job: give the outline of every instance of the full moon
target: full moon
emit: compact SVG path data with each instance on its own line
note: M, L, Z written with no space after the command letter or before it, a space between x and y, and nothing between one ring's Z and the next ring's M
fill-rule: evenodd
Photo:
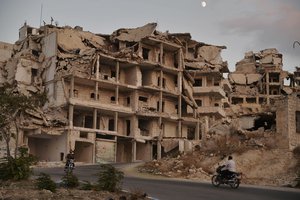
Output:
M206 7L206 2L204 1L201 2L202 6L202 7Z

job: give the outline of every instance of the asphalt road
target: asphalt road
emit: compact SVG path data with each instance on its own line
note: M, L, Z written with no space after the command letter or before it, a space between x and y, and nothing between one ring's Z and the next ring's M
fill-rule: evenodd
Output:
M214 187L209 183L198 182L194 181L185 181L147 178L131 177L126 176L123 182L123 189L130 191L142 191L147 193L147 194L155 199L164 200L236 200L300 200L300 190L288 188L260 187L249 186L241 184L238 189L232 189L228 186L222 185L218 188ZM85 180L93 182L97 181L97 176L98 166L94 165L90 165L86 166L77 166L73 173L81 180ZM58 182L64 174L63 167L56 167L54 168L38 168L34 169L35 175L37 175L41 172L51 175L52 179ZM118 168L123 168L125 165L114 165Z

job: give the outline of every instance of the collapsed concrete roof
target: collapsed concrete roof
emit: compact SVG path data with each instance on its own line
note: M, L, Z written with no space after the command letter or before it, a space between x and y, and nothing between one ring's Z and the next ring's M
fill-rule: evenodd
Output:
M141 27L129 29L124 29L126 28L119 29L113 32L111 36L111 40L113 41L117 40L122 41L133 42L137 42L144 38L153 34L157 26L157 23L149 23Z
M82 52L91 46L95 48L100 48L105 45L105 39L92 33L83 31L79 31L74 29L58 29L57 32L57 39L59 48L66 52L72 52L77 50L78 49Z

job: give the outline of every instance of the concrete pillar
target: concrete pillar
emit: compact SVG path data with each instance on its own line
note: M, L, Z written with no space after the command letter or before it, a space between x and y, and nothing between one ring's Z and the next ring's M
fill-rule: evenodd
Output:
M117 162L117 158L118 146L118 139L116 135L114 139L115 141L115 146L114 159L115 164Z
M203 142L207 141L206 140L206 136L209 129L209 119L206 115L204 118L203 130L202 133L202 137L201 137Z
M136 142L134 139L132 142L132 162L135 162L136 160Z
M181 137L182 137L182 122L180 119L178 122L178 136Z
M195 135L195 140L199 140L200 138L199 139L200 135L200 124L199 117L196 124Z
M161 114L162 110L162 97L163 91L162 93L163 85L163 72L164 71L160 70L160 78L159 76L160 80L160 86L159 84L160 89L159 104L159 111Z
M115 112L114 121L114 131L118 132L118 112Z
M70 82L70 92L69 97L72 98L74 97L74 77L72 74Z
M74 105L70 104L69 107L69 117L68 115L69 123L69 128L72 129L73 127L73 117L74 109Z
M163 65L164 64L163 61L163 43L161 43L160 46L160 64Z
M184 56L181 48L179 51L180 57L179 55L180 59L179 61L180 65L179 67L180 71L178 73L178 86L179 90L178 103L178 115L179 119L178 124L178 136L181 137L182 135L182 120L181 122L182 114L182 86L183 78L182 71L184 64ZM186 48L188 48L187 47L187 43L186 44ZM186 49L186 54L187 52L187 50L188 49Z
M131 131L131 136L136 137L137 136L138 128L138 120L137 115L136 117L135 115L131 117L131 128L130 133Z
M97 110L98 109L94 108L93 113L93 129L96 129L97 127Z
M157 146L157 158L160 159L161 157L161 142L163 137L162 122L162 118L160 115L159 120L159 134ZM160 86L159 104L159 113L162 113L162 89L163 73L161 69L160 71L160 83L159 88Z
M99 82L96 81L95 86L95 98L93 99L98 100L100 99L98 99L99 93Z
M115 102L118 106L119 102L119 87L117 84L115 91Z
M270 104L270 99L269 96L270 94L269 85L270 87L269 82L269 72L266 72L266 90L267 104Z
M117 61L116 66L116 82L119 83L119 70L120 66L118 65L120 65L119 62L120 61Z
M207 78L208 77L204 76L202 78L202 86L205 87L207 86Z
M99 75L100 61L100 56L98 53L97 57L96 66L96 79L99 79Z
M132 97L133 97L131 100L132 103L131 103L133 111L137 111L138 109L138 92L136 89L133 93Z
M161 159L161 141L158 141L157 144L157 158L158 160Z

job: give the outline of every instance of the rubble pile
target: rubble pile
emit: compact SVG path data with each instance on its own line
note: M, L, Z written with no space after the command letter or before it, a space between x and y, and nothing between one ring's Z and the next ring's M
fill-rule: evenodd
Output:
M207 44L193 40L191 39L191 35L187 33L185 34L171 34L171 36L178 38L178 40L182 43L184 43L187 39L188 37L188 42L186 51L187 51L186 55L185 60L186 69L189 70L189 73L196 72L193 70L198 70L198 72L228 72L228 66L227 61L223 61L221 55L221 51L227 47L225 46L218 46Z
M210 163L203 164L205 160L206 155L200 152L196 151L196 152L189 153L185 155L179 155L173 158L171 157L167 157L160 160L154 160L145 164L145 165L139 168L139 172L144 173L150 173L155 175L159 175L169 177L176 178L197 179L209 181L212 171L210 171L208 166Z
M243 173L242 184L262 185L279 186L292 186L296 184L295 180L297 176L296 168L297 160L291 152L280 149L267 147L255 144L255 145L248 146L248 149L244 149L241 153L236 153L232 154L236 163L238 171ZM173 178L195 179L203 181L210 181L213 174L214 174L217 167L225 163L227 159L226 152L216 151L213 153L210 151L195 151L195 152L178 156L174 158L164 158L160 160L155 160L147 163L139 168L139 173L146 173Z

